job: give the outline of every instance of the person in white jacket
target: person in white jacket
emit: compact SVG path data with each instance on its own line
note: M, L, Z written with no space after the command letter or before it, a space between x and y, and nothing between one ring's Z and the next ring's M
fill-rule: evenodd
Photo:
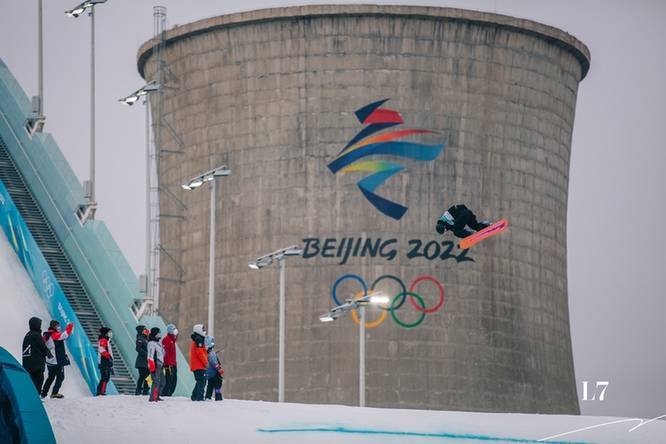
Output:
M163 377L162 373L164 364L164 349L160 341L161 335L159 327L153 327L150 331L147 352L147 357L149 369L151 373L152 383L150 394L149 401L160 401L164 400L160 396L160 391Z

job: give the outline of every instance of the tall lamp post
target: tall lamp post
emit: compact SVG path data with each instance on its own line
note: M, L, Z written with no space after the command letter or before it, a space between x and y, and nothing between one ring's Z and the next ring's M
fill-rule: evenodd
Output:
M151 301L153 310L157 310L157 299L158 295L151 295L150 288L150 268L151 240L150 225L151 221L150 212L150 151L149 128L149 104L147 100L145 101L146 109L145 115L146 117L146 139L145 143L146 155L146 217L145 235L146 237L145 246L145 289L146 299ZM123 98L119 99L120 102L130 106L139 101L141 97L147 97L148 94L159 91L161 86L158 82L153 80L131 94Z
M390 302L390 298L382 292L375 292L356 299L352 298L348 298L345 303L333 308L328 312L319 317L321 322L331 322L336 320L340 317L354 310L358 311L360 316L359 325L359 406L364 408L366 395L365 370L365 310L368 305L385 305Z
M280 270L279 283L279 348L278 371L278 402L284 402L285 346L285 267L284 260L290 256L302 256L303 250L295 245L268 254L260 257L248 264L251 269L260 269L271 264L274 260L278 261Z
M216 180L218 177L229 176L232 171L225 165L204 173L191 179L180 186L187 191L198 188L206 182L211 182L210 222L209 271L208 318L208 334L214 337L214 318L215 296L215 226L216 200Z
M38 57L38 95L32 97L32 115L28 117L26 122L25 127L29 134L33 135L34 133L42 131L45 123L44 109L43 106L44 101L43 88L43 0L38 0Z
M88 220L94 219L97 204L95 200L95 22L94 17L95 5L106 3L108 0L88 0L81 3L72 9L65 12L68 16L76 18L88 10L91 18L91 60L90 81L91 85L90 104L90 176L86 190L87 204L79 209L77 213L81 222L84 223Z

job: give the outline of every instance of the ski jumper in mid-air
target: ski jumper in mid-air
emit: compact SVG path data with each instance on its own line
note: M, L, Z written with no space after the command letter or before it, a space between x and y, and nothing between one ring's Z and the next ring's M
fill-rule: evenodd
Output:
M463 204L458 204L451 207L441 215L437 221L436 230L439 234L445 234L446 231L452 231L455 236L459 238L465 238L492 225L486 220L479 222L475 214Z

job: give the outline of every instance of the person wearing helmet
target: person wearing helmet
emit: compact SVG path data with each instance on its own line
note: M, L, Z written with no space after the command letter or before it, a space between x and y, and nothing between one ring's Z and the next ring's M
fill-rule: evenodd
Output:
M110 341L112 337L112 332L110 328L106 327L101 327L99 330L98 343L98 364L101 374L101 378L98 384L96 394L98 396L106 396L106 388L111 376L113 373L113 356Z
M164 361L165 383L162 392L162 396L172 396L177 384L177 356L176 345L178 330L173 324L168 324L166 328L167 330L167 335L163 338L162 343L164 350Z
M436 231L440 234L445 234L446 231L452 231L455 236L459 238L464 238L491 225L491 223L485 220L478 223L476 215L463 204L458 204L451 207L438 218L436 225Z

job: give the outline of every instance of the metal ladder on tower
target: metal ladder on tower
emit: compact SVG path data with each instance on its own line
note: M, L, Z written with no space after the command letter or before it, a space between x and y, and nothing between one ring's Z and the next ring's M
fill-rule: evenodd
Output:
M98 333L99 328L104 324L79 277L61 246L52 229L32 195L9 153L3 141L0 137L0 177L40 249L54 274L80 322L86 335L93 345L97 343ZM111 379L120 394L134 394L136 384L126 362L112 340L111 345L114 361L114 375Z

